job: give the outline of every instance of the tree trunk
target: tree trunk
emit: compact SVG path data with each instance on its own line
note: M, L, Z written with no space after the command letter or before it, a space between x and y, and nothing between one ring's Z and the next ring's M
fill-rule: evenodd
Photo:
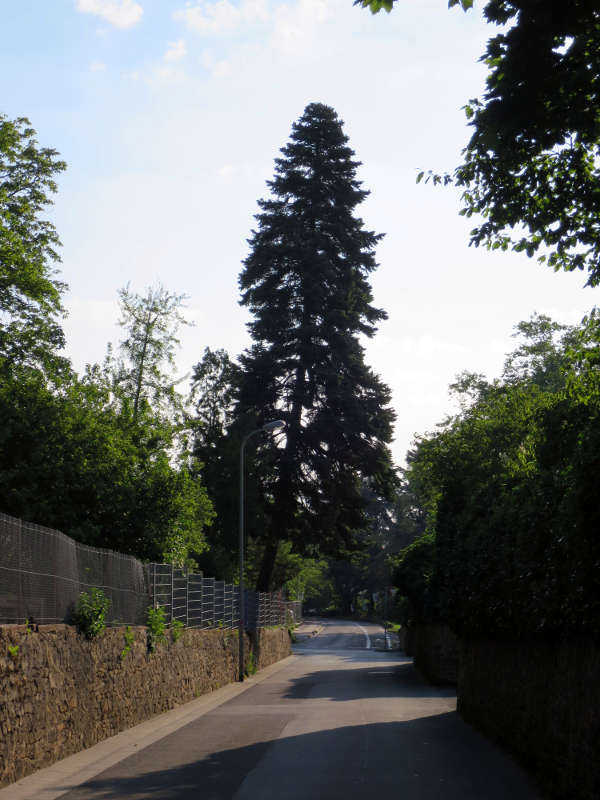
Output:
M260 592L268 592L272 590L271 584L278 551L279 544L276 540L275 542L268 542L265 548L262 559L259 575L257 581L256 589Z

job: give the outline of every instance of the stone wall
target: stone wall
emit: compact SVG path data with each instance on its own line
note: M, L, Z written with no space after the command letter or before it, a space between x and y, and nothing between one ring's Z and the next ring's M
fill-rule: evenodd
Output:
M123 653L127 645L124 628L107 629L99 639L87 641L68 625L45 625L30 631L24 626L0 626L0 786L11 783L26 775L160 713L236 680L238 649L237 631L187 629L177 642L169 641L148 654L145 627L132 628L133 642L129 652ZM259 669L277 661L291 653L289 636L286 628L260 629L247 640Z
M404 648L407 655L414 657L415 666L430 681L435 684L456 684L458 675L459 644L455 635L448 626L419 624L408 629L406 634Z
M474 641L461 643L460 671L458 686L458 710L465 719L513 752L521 762L533 772L547 796L571 800L598 800L600 796L600 644L590 641L550 642L542 641Z

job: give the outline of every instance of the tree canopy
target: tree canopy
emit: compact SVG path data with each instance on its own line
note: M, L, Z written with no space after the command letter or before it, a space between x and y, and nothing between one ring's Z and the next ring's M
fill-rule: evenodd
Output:
M460 381L470 394L461 411L437 432L420 438L410 457L408 479L426 512L426 532L397 561L396 584L409 601L407 609L409 619L444 620L463 636L493 635L498 636L598 635L599 612L597 574L600 555L597 532L600 524L596 483L599 461L600 384L597 367L600 347L600 326L595 311L576 328L566 328L540 316L518 326L523 342L507 360L503 379L489 383L480 379Z
M53 265L59 261L58 248L60 244L55 228L43 215L44 209L52 202L51 196L56 190L56 175L67 168L54 149L38 147L34 131L26 117L12 121L0 114L0 367L28 365L49 370L66 367L66 362L57 357L56 352L64 346L64 336L59 320L64 314L61 297L66 285L57 279Z
M488 22L503 29L489 40L481 59L489 69L483 96L469 100L464 108L473 134L463 152L462 162L452 174L427 176L436 182L453 183L463 189L461 215L482 219L471 232L470 244L520 251L549 264L554 270L586 270L588 286L600 284L600 128L597 109L600 103L600 11L596 0L570 0L554 4L539 0L487 0L482 11ZM364 0L361 4L375 11L392 8L392 0ZM461 0L460 5L466 10L474 4ZM459 5L459 0L450 0L449 6Z

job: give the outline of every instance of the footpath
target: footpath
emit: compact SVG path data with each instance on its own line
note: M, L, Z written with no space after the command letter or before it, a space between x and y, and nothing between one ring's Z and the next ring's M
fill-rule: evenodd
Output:
M299 643L303 642L316 636L322 631L323 627L318 621L311 622L310 620L303 620L294 630L294 637L296 642Z

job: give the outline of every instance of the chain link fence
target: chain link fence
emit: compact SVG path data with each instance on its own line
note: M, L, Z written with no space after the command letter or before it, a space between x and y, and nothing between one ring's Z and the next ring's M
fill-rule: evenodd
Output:
M27 622L45 624L70 622L80 594L91 587L101 588L110 601L107 624L144 624L149 605L164 607L167 621L179 620L187 627L204 628L237 628L239 618L239 591L237 586L183 570L169 564L144 564L135 557L83 545L58 531L0 514L0 624L23 624ZM261 593L245 590L245 629L299 622L302 616L301 603L286 601L281 593Z

